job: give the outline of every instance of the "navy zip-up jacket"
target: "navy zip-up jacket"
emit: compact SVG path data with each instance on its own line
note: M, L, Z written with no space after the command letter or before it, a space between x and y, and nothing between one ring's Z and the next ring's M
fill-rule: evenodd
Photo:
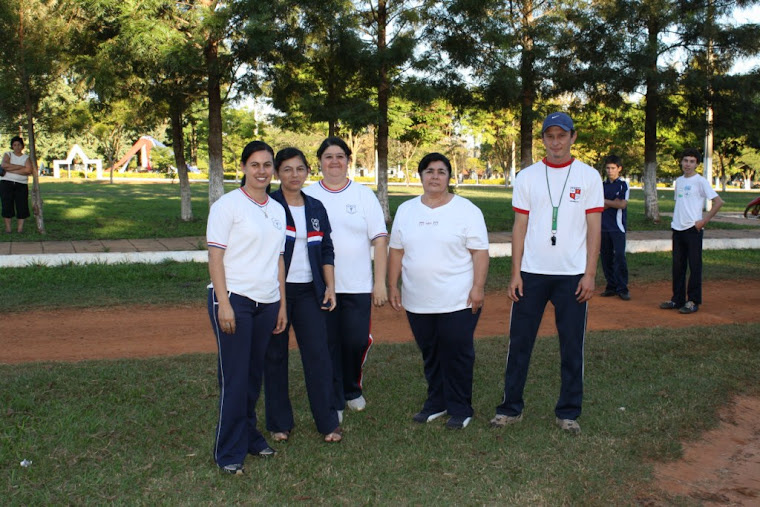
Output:
M326 210L320 201L301 192L304 201L307 233L307 244L308 254L316 296L321 304L325 294L326 286L323 275L323 265L334 265L334 250L330 234L331 228ZM285 198L281 190L278 190L269 195L286 209L286 238L284 259L286 270L286 277L292 258L295 242L295 223Z

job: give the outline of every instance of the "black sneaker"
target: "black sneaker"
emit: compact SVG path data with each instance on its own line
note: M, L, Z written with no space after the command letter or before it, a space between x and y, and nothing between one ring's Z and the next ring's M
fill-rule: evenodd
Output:
M599 295L602 297L611 297L616 295L616 291L612 289L606 289Z
M244 475L244 469L243 464L230 464L220 468L222 471L228 474L235 475Z
M626 291L626 292L617 293L620 298L621 299L625 301L629 301L631 298L630 293Z
M687 314L696 313L698 310L698 305L691 301L687 301L684 306L679 309L679 313L683 314Z
M678 308L678 306L675 302L671 301L662 302L659 306L660 309L674 309Z
M471 422L471 417L467 416L453 416L446 422L446 428L451 429L463 429Z
M446 410L441 411L431 410L426 410L424 409L419 412L413 416L413 421L422 424L430 422L438 418L447 414Z
M270 447L268 445L267 447L261 450L257 453L256 453L258 457L267 458L272 457L276 455L276 451Z

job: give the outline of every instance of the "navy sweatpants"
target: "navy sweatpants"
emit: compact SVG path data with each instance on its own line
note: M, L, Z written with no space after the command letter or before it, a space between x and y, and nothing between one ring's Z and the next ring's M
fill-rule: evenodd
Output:
M703 230L697 231L696 227L692 227L683 231L672 230L672 261L673 295L671 300L679 307L684 305L686 301L691 301L698 305L702 305L702 264ZM687 267L689 271L688 284L686 279Z
M256 454L269 446L257 428L256 405L260 394L263 375L264 358L271 334L276 324L280 303L258 303L238 294L230 293L229 298L235 314L235 334L221 333L218 322L218 302L213 289L209 289L208 310L218 346L218 380L220 389L219 414L214 447L214 460L221 467L231 464L242 464L247 453Z
M475 328L481 312L473 314L470 308L449 313L437 314L422 314L407 312L408 320L417 344L421 350L424 364L424 372L428 387L427 397L422 410L434 412L447 410L449 415L468 417L473 416L472 401L472 388L475 353L473 340Z
M268 430L273 432L290 431L294 426L293 412L288 392L288 350L289 328L292 324L299 347L303 368L307 393L313 417L319 432L327 435L338 427L338 416L334 406L332 361L329 353L325 320L326 311L320 308L321 302L317 298L313 283L286 283L286 289L288 328L282 333L272 336L266 354L264 386L265 390L266 424Z
M606 289L615 291L619 294L628 292L628 271L625 251L626 245L626 236L624 232L616 231L601 233L601 247L600 249L602 266L606 281Z
M512 305L503 402L496 409L497 414L515 416L522 413L524 406L523 394L528 372L529 364L535 341L547 302L551 301L555 308L555 320L560 342L561 370L561 387L558 401L555 407L555 415L562 419L577 419L581 413L583 390L584 344L588 303L577 303L575 292L582 275L542 275L522 272L523 288L523 297Z
M340 293L336 295L337 307L326 315L329 348L332 360L335 397L335 409L344 410L346 400L356 399L362 395L363 367L372 344L372 338L370 332L371 306L371 293L354 294Z

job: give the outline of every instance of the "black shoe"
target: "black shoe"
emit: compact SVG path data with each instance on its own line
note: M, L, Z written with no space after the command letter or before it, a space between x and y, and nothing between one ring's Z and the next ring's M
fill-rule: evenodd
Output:
M602 297L611 297L616 295L616 291L612 289L606 289L599 295Z
M621 299L625 301L629 301L631 298L630 293L626 291L626 292L617 293L620 298Z
M413 421L422 424L430 422L438 418L447 414L446 410L441 411L431 410L427 410L423 409L418 413L413 416Z
M276 455L276 451L270 447L268 445L267 447L261 450L257 453L256 453L258 457L267 458L272 457Z
M675 309L680 307L675 303L676 302L671 301L662 302L659 306L660 309Z
M471 416L453 416L446 422L446 428L451 429L463 429L469 424L471 420Z

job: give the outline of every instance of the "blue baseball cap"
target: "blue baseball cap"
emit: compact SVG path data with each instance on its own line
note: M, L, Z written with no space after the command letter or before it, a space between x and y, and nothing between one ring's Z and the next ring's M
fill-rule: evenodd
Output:
M565 113L561 112L555 112L548 115L544 121L542 129L542 135L549 127L555 126L559 127L568 132L574 130L574 126L573 121L570 116Z

